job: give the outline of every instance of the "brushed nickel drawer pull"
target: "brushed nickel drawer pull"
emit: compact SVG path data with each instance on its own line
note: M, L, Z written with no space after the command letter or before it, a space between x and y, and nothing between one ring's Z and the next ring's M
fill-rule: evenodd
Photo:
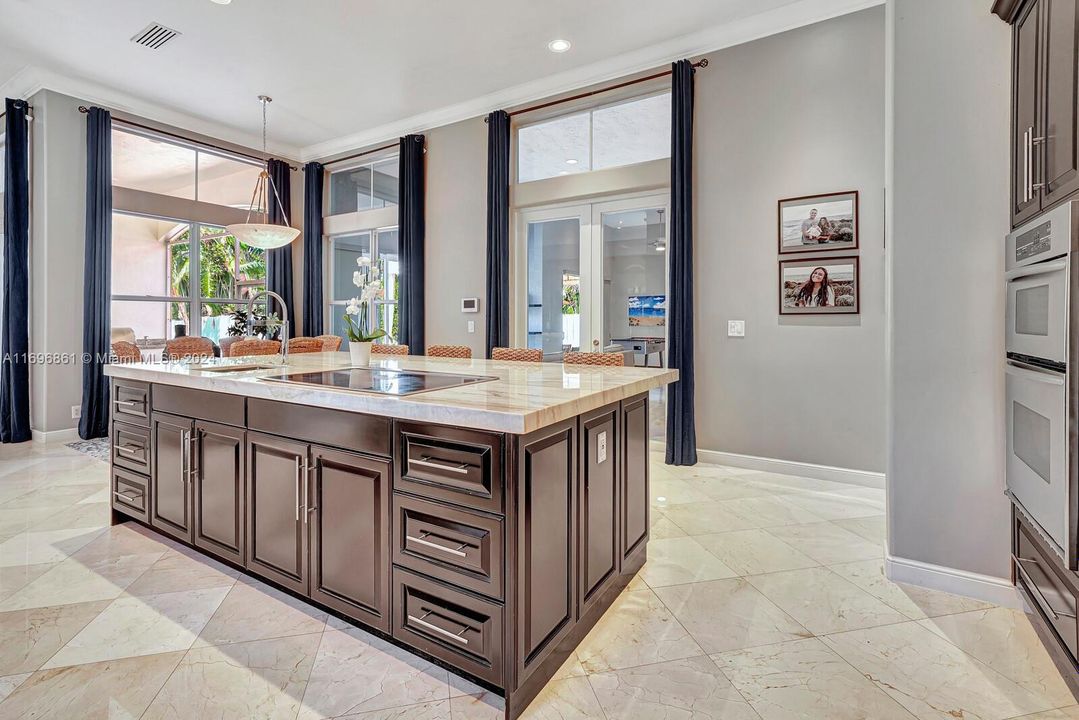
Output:
M415 543L461 557L467 557L466 553L462 552L458 549L449 548L433 542L423 539L431 534L425 533L420 537L406 535L406 541L410 541ZM462 548L468 545L461 545Z
M121 491L114 491L114 496L118 499L132 503L141 500L143 494L130 491L132 494L127 494Z
M130 400L115 400L115 404L125 407L138 407L145 406L146 402L145 400L140 401Z
M446 638L460 643L467 646L469 643L467 639L439 627L413 615L409 614L407 617L409 621L414 623L419 626L436 633ZM428 612L422 617L426 617L432 613ZM464 632L468 629L466 628L460 632Z
M145 452L145 448L141 446L127 445L117 445L116 448L118 452L131 455L140 455Z
M467 475L469 466L467 462L456 466L433 462L430 456L425 455L418 459L410 459L408 463L420 466Z
M1032 592L1053 617L1053 619L1058 620L1062 617L1073 619L1077 619L1075 614L1064 611L1059 611L1053 608L1038 586L1032 580L1023 567L1023 563L1030 563L1041 568L1037 560L1026 558L1020 558L1013 554L1012 559L1016 562L1016 567Z

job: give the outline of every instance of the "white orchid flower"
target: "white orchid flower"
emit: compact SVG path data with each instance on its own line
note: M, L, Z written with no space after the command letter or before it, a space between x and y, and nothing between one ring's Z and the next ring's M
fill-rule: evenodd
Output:
M371 259L365 256L361 256L357 258L357 265L361 267L371 267Z
M361 302L360 298L355 297L348 300L346 308L346 313L350 315L361 315Z

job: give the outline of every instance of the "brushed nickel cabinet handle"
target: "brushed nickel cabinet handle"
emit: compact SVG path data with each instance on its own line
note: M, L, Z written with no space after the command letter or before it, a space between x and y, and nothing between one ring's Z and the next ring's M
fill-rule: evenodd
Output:
M181 430L181 482L185 484L190 480L190 433L186 430Z
M309 486L309 474L310 470L308 462L305 457L300 464L299 471L302 475L303 521L306 525L311 509L310 505Z
M145 400L141 401L129 400L120 400L118 399L114 401L116 405L127 407L141 407L146 405Z
M117 499L131 503L141 500L142 494L133 492L129 495L121 491L114 491L114 495Z
M1071 619L1076 619L1076 614L1063 611L1059 611L1052 607L1040 589L1032 580L1023 567L1023 563L1030 563L1040 567L1040 565L1037 560L1026 558L1020 558L1013 554L1012 559L1016 564L1016 568L1025 581L1028 587L1055 620L1065 617Z
M417 537L410 535L406 535L406 541L410 541L418 544L450 554L461 557L467 557L467 553L463 552L458 549L449 548L433 542L423 539L427 536ZM465 547L466 545L461 546Z
M116 450L121 453L131 455L131 456L140 455L144 452L145 448L140 446L128 445L117 445Z
M419 459L409 459L409 464L462 474L467 476L469 463L462 463L455 466L432 461L432 457L424 455Z
M467 646L469 643L467 639L437 626L413 615L409 614L407 617L409 621L439 635L451 640ZM430 612L423 616L426 617L431 614ZM466 628L460 632L464 632L468 629Z
M298 522L300 518L301 498L300 500L301 491L300 462L300 457L296 455L295 460L295 520Z

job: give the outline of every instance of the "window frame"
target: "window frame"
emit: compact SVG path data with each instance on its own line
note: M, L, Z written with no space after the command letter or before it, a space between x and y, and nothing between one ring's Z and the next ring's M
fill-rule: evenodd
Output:
M349 298L338 300L334 298L335 258L335 241L340 238L366 234L369 235L369 251L372 261L379 257L379 238L383 233L392 232L398 233L398 259L400 254L399 225L395 224L336 233L326 236L328 258L324 280L324 288L328 289L329 298L324 298L325 311L324 327L333 333L335 313L344 312L338 308L346 307ZM368 327L373 328L379 327L378 322L381 311L387 306L399 306L398 300L384 299L375 301L368 309ZM386 338L397 341L387 332Z
M332 199L331 184L333 175L353 171L366 167L371 169L373 179L374 166L393 160L397 162L398 178L400 171L400 154L396 149L382 154L374 154L343 163L339 168L327 169L325 174L323 192L324 219L348 217L392 209L396 212L399 202L388 205L383 201L383 206L362 208L353 211L337 213L332 213ZM372 180L370 197L373 205L374 199L374 183ZM331 165L333 160L326 164Z

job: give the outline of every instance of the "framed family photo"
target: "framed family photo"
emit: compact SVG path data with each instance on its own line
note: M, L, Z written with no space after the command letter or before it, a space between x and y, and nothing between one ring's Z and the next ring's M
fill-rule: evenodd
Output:
M858 191L849 192L810 196L780 200L778 205L779 227L779 254L831 251L846 251L858 249Z
M856 256L844 257L829 257L799 260L781 260L779 264L779 313L785 315L858 314L860 304L859 260Z

